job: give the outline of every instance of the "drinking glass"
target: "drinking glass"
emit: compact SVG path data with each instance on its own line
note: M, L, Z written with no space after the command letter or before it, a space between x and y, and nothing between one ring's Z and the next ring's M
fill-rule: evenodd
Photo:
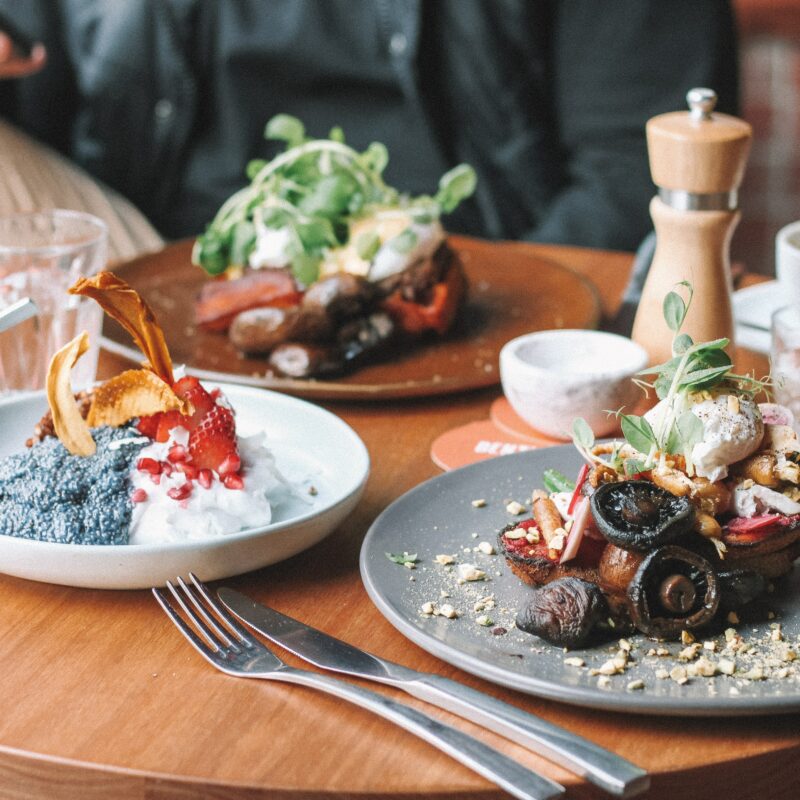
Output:
M800 305L790 305L777 310L772 314L771 375L775 402L788 407L794 415L796 429L800 422Z
M105 267L107 255L107 232L105 222L87 213L58 209L20 214L0 218L0 310L26 297L32 298L38 309L37 315L0 334L0 394L44 388L49 361L54 352L84 330L90 335L90 349L77 364L72 376L73 387L77 390L88 387L95 379L103 310L92 300L67 294L67 290L78 278L89 276Z

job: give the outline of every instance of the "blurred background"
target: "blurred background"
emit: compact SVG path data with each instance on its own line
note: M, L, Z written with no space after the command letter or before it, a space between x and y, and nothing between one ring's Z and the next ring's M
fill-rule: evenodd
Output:
M741 114L754 128L753 144L741 192L742 219L734 235L731 248L732 260L743 263L749 271L774 274L774 245L776 232L783 226L800 217L800 118L800 0L734 0L740 38Z

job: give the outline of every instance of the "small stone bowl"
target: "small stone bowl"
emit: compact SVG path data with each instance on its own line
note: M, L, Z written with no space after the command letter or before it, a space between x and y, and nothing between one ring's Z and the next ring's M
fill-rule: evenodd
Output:
M601 331L564 329L543 331L520 336L506 343L500 352L500 372L504 393L516 413L536 430L555 438L570 439L574 418L583 416L597 437L608 435L618 427L617 419L606 412L623 408L631 414L643 393L630 379L648 365L648 355L643 348L626 337Z

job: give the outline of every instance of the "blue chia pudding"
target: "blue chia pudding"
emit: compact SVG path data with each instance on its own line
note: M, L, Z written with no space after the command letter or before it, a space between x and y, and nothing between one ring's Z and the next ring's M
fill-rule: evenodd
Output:
M98 449L94 455L87 457L71 455L56 437L48 437L21 453L15 454L0 461L0 534L43 541L72 544L115 545L127 544L132 511L130 471L143 445L140 434L132 427L101 427L91 430Z

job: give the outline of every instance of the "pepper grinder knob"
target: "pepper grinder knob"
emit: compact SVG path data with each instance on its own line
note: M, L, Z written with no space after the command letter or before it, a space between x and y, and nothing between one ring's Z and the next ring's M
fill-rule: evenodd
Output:
M714 90L706 88L693 88L687 94L686 99L691 113L690 115L693 120L699 122L708 121L712 119L711 113L716 106L718 97Z

